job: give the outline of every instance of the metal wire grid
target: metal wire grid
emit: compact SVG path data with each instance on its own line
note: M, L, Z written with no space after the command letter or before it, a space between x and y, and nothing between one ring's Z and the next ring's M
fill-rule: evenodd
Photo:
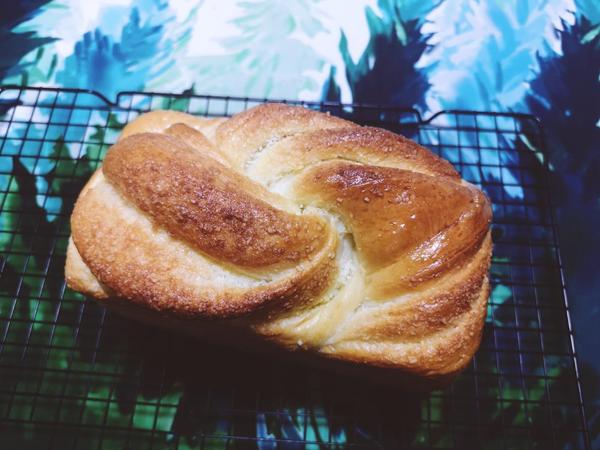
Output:
M590 448L551 200L548 196L542 128L530 115L447 111L423 120L416 111L365 105L301 104L406 134L451 161L467 180L482 186L494 204L494 257L491 271L492 293L482 345L471 366L448 388L419 398L307 368L215 347L141 325L112 314L65 288L63 271L70 216L74 200L90 173L96 168L124 125L142 112L157 108L176 109L206 116L230 115L266 100L127 92L119 95L115 104L90 91L43 88L4 87L0 92L0 243L5 250L0 261L0 440L6 448L98 449L125 448L504 448Z

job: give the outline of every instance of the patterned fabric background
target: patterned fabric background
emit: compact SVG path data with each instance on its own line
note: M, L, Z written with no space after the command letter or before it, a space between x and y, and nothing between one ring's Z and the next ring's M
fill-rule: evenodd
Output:
M143 90L311 100L335 100L398 105L415 108L425 117L445 108L530 112L542 119L548 136L554 195L559 206L562 243L578 348L581 355L587 400L598 404L598 359L600 288L597 266L600 247L600 4L597 0L374 0L345 1L271 0L222 1L218 0L1 0L0 29L0 83L90 88L112 99L122 90ZM595 409L590 420L597 434L599 416ZM524 195L517 186L506 192L510 197ZM44 203L49 215L61 205ZM503 179L518 179L507 168ZM49 188L40 181L36 186L39 193ZM5 190L9 180L5 175L0 187Z

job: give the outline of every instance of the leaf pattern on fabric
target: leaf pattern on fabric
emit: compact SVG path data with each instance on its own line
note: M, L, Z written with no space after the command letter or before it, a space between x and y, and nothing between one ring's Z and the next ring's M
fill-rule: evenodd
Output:
M332 27L323 2L251 0L239 1L224 14L230 33L216 42L221 52L203 52L202 43L192 38L197 27L205 26L218 2L149 0L78 2L74 0L31 0L19 2L2 2L0 76L3 83L48 84L97 90L113 101L121 90L144 90L283 98L315 98L338 102L349 87L351 101L413 107L426 116L446 108L531 112L548 124L551 177L570 203L569 216L584 208L587 213L568 229L573 236L585 229L591 235L600 227L599 90L600 3L594 0L381 0L362 3L368 32L363 49L353 58L350 45L360 40L359 26ZM469 448L472 436L450 434L441 427L422 427L421 418L444 422L455 416L456 407L447 397L434 395L426 402L421 398L399 397L346 382L308 378L289 369L289 380L238 380L239 367L257 363L252 358L232 367L225 379L216 365L229 363L189 340L170 336L107 314L104 309L63 288L62 277L69 215L74 192L78 192L129 117L107 113L102 99L72 99L84 108L73 111L28 110L0 103L0 114L14 114L0 160L2 278L0 312L8 342L27 342L29 346L7 345L1 356L8 361L42 365L57 374L72 369L69 381L56 384L78 400L62 408L60 420L97 427L102 425L161 430L160 445L182 448L225 448L232 432L258 438L257 449L341 447L351 440L372 448L393 448L403 445ZM547 397L572 389L569 364L555 356L541 362L534 352L514 361L514 352L496 356L483 352L476 363L485 367L518 367L534 376L528 387L509 380L498 387L496 372L482 377L478 386L481 404L464 408L469 420L492 425L485 441L503 447L505 427L544 423ZM542 167L539 137L526 122L515 125L515 135L497 142L493 136L469 131L425 139L450 160L485 169L463 169L472 182L510 186L494 196L519 200L514 207L503 207L509 220L524 220L523 204L538 202L523 174L511 167ZM505 281L523 275L530 267L511 268L511 259L523 256L496 255L488 323L499 327L516 322L515 305L527 295ZM136 367L122 358L127 353L166 360L180 379L168 379L157 389L163 373L161 367ZM13 399L13 415L54 422L56 405L42 403L33 408ZM484 335L483 347L519 348L519 334L502 331ZM52 379L3 379L5 391L39 392ZM535 428L529 438L535 442L548 442L549 432L557 444L576 449L579 443L573 436ZM133 106L189 109L190 99L166 97L151 105L148 97ZM360 398L364 409L355 413L359 423L339 420L339 411L356 405L343 399L348 391ZM292 400L287 408L257 410L254 394L259 388L268 393L262 404L276 404L277 394ZM248 418L231 415L231 384L238 385L236 403L243 411L257 411ZM215 367L179 367L198 351ZM318 45L329 38L340 51L330 59ZM553 423L569 424L570 411L553 409ZM471 388L458 382L452 387L457 398L469 398ZM24 442L39 442L41 434L24 428L20 432ZM544 317L517 317L521 326L535 327ZM64 448L75 448L78 439L93 448L100 445L82 435ZM518 152L497 154L485 148L517 148ZM129 341L117 332L125 328L140 339ZM399 419L404 425L402 443L395 433ZM35 218L33 222L20 220L16 210ZM303 446L289 439L306 439L314 443ZM99 342L111 351L95 353ZM272 392L272 386L284 386L285 393ZM546 238L543 230L527 239ZM42 346L51 339L52 354ZM372 423L384 411L382 423ZM456 155L458 145L467 149Z
M230 22L237 28L236 35L222 40L221 44L224 50L222 55L204 56L197 57L189 63L190 69L201 92L209 92L215 95L230 95L268 97L276 99L293 98L304 90L315 90L320 88L309 72L322 70L324 60L308 45L302 42L302 37L310 37L325 31L320 19L319 3L306 0L291 0L283 2L274 2L266 0L253 0L239 3L240 13Z
M30 20L37 15L40 11L50 0L32 0L20 2L2 2L1 6L2 12L0 16L0 39L3 49L0 59L0 80L13 76L20 78L26 84L28 80L27 72L35 69L34 63L41 58L40 52L43 52L42 46L55 40L51 38L40 36L35 31L16 31L21 24ZM32 62L21 61L25 56L37 50L36 59Z
M64 86L90 88L101 92L112 100L119 92L129 90L142 90L147 86L166 76L169 71L172 76L176 76L175 66L178 46L185 46L191 31L188 27L174 36L167 33L168 26L176 19L165 0L136 0L129 15L129 20L122 28L119 41L115 42L99 28L91 32L86 33L80 41L76 43L73 54L66 59L63 67L56 76L56 81ZM140 11L144 11L143 19Z

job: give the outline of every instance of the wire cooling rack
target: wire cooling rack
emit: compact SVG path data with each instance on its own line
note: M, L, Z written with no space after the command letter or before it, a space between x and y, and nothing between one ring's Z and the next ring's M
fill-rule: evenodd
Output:
M482 346L469 367L449 388L418 397L324 372L206 344L123 319L66 288L63 273L71 209L79 191L126 123L145 111L159 108L181 110L204 116L224 116L243 110L266 100L131 92L121 93L114 104L95 92L64 89L5 87L0 90L0 362L0 449L206 449L447 448L534 449L590 448L562 271L555 222L547 187L547 166L541 125L530 115L445 111L425 120L414 110L307 102L302 105L403 133L450 160L467 180L482 187L493 202L495 247L491 275L492 289Z

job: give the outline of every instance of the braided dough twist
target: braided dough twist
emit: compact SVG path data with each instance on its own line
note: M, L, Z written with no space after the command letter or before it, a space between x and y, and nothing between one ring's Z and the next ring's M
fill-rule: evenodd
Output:
M374 367L396 379L431 382L449 379L467 365L480 342L489 290L488 277L491 250L489 201L479 189L463 181L449 163L402 136L377 128L364 127L321 113L280 104L264 104L226 119L204 119L168 110L143 114L125 128L118 142L110 148L103 164L80 193L71 218L72 234L67 254L66 277L69 286L131 317L230 342L260 343L361 366Z

